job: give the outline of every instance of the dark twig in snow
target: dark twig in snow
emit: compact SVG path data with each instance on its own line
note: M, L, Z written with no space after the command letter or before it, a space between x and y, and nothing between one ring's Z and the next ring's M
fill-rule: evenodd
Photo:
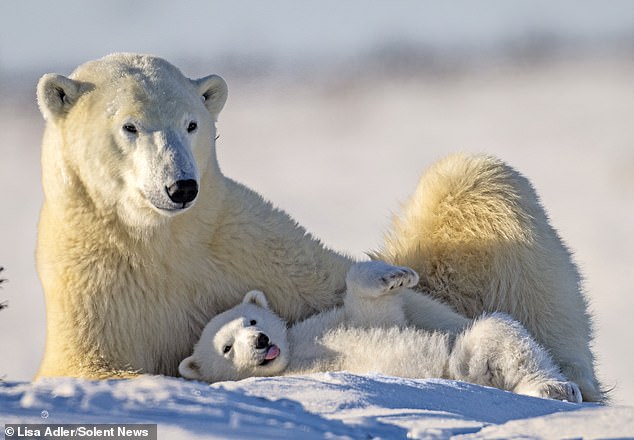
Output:
M2 302L0 302L0 310L1 310L7 307L8 305L6 301ZM5 279L0 278L0 288L3 282L4 283L7 280ZM0 266L0 271L1 273L4 269L4 268Z

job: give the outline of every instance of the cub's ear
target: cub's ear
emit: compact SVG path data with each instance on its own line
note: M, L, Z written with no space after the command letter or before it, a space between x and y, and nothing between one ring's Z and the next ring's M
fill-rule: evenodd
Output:
M263 308L269 309L268 302L264 293L260 291L256 290L252 290L246 294L243 300L243 303L251 303Z
M210 75L193 81L197 87L205 105L214 120L216 120L227 99L228 93L228 88L226 82L220 76L214 75Z
M181 376L188 379L198 380L201 379L200 368L198 362L191 356L184 359L179 365L178 370Z
M39 81L37 87L37 99L40 110L45 120L49 120L53 121L63 117L74 104L84 91L81 82L73 80L64 76L50 73L43 76Z

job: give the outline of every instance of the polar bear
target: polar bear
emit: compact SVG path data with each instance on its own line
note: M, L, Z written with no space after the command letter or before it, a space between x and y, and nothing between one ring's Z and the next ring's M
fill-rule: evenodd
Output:
M547 348L566 376L577 383L588 401L604 401L608 395L602 390L594 372L594 357L589 347L593 337L592 321L583 289L581 276L570 252L552 226L535 190L527 178L498 159L487 156L470 156L456 154L439 161L423 174L411 199L404 204L403 212L395 217L382 249L373 253L373 257L415 269L421 277L417 288L469 318L474 318L487 311L505 312L521 322L540 343Z
M249 291L241 304L212 318L205 328L192 354L180 363L179 371L184 378L211 382L242 379L252 376L268 376L345 370L356 373L377 372L401 377L418 378L434 377L468 381L532 396L581 402L581 394L577 385L563 377L550 357L518 322L501 313L485 315L477 319L454 338L448 333L432 332L407 326L401 295L404 288L415 286L418 281L417 273L408 268L392 266L379 261L354 264L348 274L344 306L322 312L287 328L286 323L269 308L265 295L259 291Z
M47 319L46 347L38 376L129 377L142 373L176 375L179 363L191 350L208 320L239 302L247 290L265 290L271 309L291 323L342 303L346 274L354 260L329 249L287 215L247 187L223 175L216 156L216 122L227 98L227 84L216 74L190 80L168 61L150 55L114 54L79 66L71 75L45 74L37 85L38 104L46 122L42 145L43 204L38 229L37 264L46 299ZM547 219L530 184L504 163L491 157L455 155L428 171L377 257L404 266L411 266L422 275L418 288L402 294L407 321L421 328L457 333L483 311L504 311L523 323L549 350L568 378L578 383L589 401L602 397L594 372L589 317L575 264Z

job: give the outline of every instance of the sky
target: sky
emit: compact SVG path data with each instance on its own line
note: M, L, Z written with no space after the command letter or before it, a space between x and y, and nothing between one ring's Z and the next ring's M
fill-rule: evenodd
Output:
M343 59L376 47L403 42L446 52L453 49L484 50L524 38L555 35L580 45L590 45L615 39L623 40L634 35L634 3L624 0L605 2L593 0L523 0L514 2L487 0L474 2L463 0L444 2L405 0L400 1L352 0L343 2L336 0L313 1L275 0L265 2L240 0L224 1L195 0L177 4L168 0L120 0L104 1L58 0L54 2L36 1L0 2L0 72L17 72L45 67L66 67L116 51L150 52L176 61L191 60L202 62L228 56L251 57L271 56L288 63L317 57L324 62Z

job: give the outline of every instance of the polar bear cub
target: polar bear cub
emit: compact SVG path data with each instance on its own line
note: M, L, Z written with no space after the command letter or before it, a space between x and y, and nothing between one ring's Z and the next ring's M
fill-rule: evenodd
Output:
M401 291L418 283L418 275L411 269L373 261L354 264L346 276L347 290L343 306L320 313L288 327L284 321L270 309L264 293L257 291L248 291L241 304L212 318L204 329L192 355L180 362L179 371L184 378L208 381L237 380L253 376L268 376L344 370L360 374L374 372L409 378L444 378L465 381L534 396L581 402L582 396L578 386L563 376L547 352L534 340L520 323L501 313L483 315L454 337L447 333L431 332L408 326L402 304Z

